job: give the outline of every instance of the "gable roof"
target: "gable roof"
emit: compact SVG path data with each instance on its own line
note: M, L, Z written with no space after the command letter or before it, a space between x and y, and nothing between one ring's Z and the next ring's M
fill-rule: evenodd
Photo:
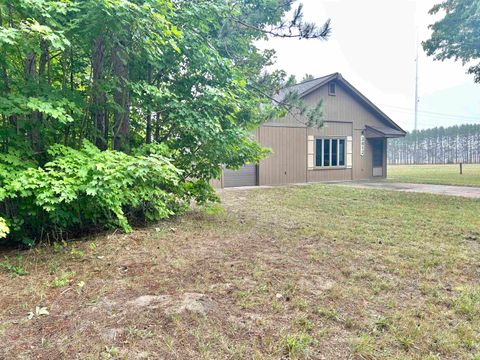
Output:
M312 88L316 88L320 85L321 86L326 83L330 81L333 74L314 79L303 82L287 87L280 89L278 93L274 96L274 100L278 102L282 102L287 94L291 92L297 92L301 97Z
M354 95L355 98L387 124L393 127L393 128L404 136L406 132L359 91L345 79L343 77L340 73L335 73L307 81L291 86L283 88L274 96L274 100L279 103L283 101L288 93L295 92L302 98L333 80L341 84Z

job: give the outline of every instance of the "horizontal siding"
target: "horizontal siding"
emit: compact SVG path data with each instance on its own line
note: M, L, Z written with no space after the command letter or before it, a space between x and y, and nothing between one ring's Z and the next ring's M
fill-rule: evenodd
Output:
M257 178L256 165L252 164L249 164L242 167L238 170L233 170L225 169L223 177L223 184L225 188L231 187L253 186L257 185Z

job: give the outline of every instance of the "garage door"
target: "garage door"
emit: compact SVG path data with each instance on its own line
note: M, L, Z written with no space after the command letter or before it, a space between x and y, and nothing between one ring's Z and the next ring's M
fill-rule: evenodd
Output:
M237 171L225 169L224 174L224 187L231 187L252 186L257 186L257 179L256 164L250 164L244 166Z

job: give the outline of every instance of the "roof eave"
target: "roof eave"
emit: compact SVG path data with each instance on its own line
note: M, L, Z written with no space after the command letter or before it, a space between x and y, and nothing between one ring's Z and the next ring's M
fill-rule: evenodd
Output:
M372 127L368 125L365 126L366 130L367 130L380 135L380 136L377 137L390 138L398 138L405 137L407 133L402 130L396 130L402 133L398 134L399 133L390 133L382 131L381 130L374 127Z

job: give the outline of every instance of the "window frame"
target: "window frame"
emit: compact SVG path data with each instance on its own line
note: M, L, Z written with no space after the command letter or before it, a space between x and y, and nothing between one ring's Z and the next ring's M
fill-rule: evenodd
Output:
M328 94L331 96L336 96L336 83L332 81L328 83ZM333 92L332 89L332 85L333 87Z
M328 170L329 169L347 169L347 136L314 136L314 169ZM329 162L332 163L332 147L333 149L332 142L333 140L337 141L337 165L333 166L333 165L324 166L324 148L325 140L330 140L329 153ZM321 140L321 166L317 165L317 140ZM340 163L340 140L344 140L344 148L343 165L339 165Z

